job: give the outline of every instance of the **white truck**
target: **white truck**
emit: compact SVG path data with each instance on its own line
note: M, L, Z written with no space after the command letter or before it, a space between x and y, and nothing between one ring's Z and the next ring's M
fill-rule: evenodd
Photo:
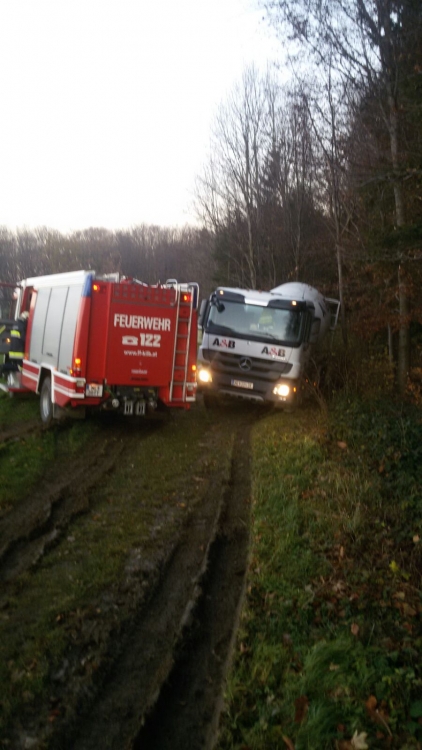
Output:
M205 404L210 407L218 396L228 396L263 403L281 404L286 407L295 405L299 400L305 369L311 355L320 345L329 330L333 330L337 322L340 304L337 300L326 298L311 286L298 282L290 282L277 287L268 292L225 287L218 287L207 300L202 301L198 323L203 332L198 357L198 388L203 395Z

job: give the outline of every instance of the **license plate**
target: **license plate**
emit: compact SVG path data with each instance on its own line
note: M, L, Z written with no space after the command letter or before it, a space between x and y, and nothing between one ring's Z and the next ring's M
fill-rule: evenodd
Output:
M249 389L253 389L253 383L244 381L236 380L232 380L231 383L232 386L236 387Z
M86 389L85 393L87 397L102 397L103 393L103 387L102 385L94 384L86 384Z

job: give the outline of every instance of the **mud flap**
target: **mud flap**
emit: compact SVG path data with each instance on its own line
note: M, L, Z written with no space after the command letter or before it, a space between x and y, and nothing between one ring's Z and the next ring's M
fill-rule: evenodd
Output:
M135 414L138 416L144 416L146 413L146 402L144 401L137 401L135 404Z
M131 415L133 414L134 402L132 401L126 400L124 403L124 407L123 412L124 410L124 415Z

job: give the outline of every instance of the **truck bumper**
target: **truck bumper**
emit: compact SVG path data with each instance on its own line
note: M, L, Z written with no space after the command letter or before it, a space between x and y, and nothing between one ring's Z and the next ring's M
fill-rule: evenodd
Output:
M211 373L212 381L207 383L201 382L200 376L198 380L198 392L204 395L212 395L264 404L285 405L291 405L297 401L298 393L298 382L296 381L281 378L274 382L269 383L255 378L250 378L242 377L242 379L234 378L229 376Z

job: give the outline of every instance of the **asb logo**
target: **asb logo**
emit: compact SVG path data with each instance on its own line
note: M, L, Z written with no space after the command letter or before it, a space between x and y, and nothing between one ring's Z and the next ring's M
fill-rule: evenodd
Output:
M270 356L275 357L285 358L285 350L281 348L264 346L261 352L261 354L265 354Z
M232 340L225 339L221 339L217 338L215 338L213 342L213 346L216 346L226 348L234 349L235 347L236 342Z

